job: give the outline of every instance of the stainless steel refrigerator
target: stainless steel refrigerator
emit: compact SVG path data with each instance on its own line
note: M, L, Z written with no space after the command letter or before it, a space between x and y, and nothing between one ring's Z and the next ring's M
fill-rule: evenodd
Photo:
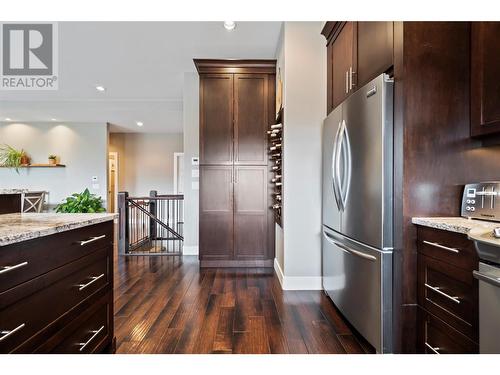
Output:
M393 239L393 82L385 73L360 88L335 109L324 121L323 138L322 261L324 290L344 316L369 343L380 353L392 352L392 261Z

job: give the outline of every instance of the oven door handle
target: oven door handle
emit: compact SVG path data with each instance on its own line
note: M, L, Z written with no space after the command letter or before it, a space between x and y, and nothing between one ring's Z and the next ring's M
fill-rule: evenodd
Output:
M473 273L474 278L479 279L477 280L483 281L494 286L499 287L500 287L500 278L495 278L480 272L474 270Z

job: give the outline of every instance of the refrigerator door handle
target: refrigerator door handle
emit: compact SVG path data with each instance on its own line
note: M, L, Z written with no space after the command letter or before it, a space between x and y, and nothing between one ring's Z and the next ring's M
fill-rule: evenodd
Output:
M366 260L372 261L376 261L377 259L376 257L357 250L351 248L336 241L323 229L323 234L327 241L334 245L338 247L349 254L357 256Z
M344 201L342 195L341 187L340 164L340 158L342 151L342 147L344 135L345 125L345 121L342 121L339 126L339 130L335 145L335 158L334 169L333 173L335 182L334 186L334 190L337 196L338 196L339 210L344 211Z
M341 210L341 203L340 205L341 197L338 178L336 171L336 166L338 162L338 159L339 137L341 129L341 124L340 122L336 133L334 141L334 145L332 155L332 179L334 196L338 209Z
M341 143L342 145L345 139L345 148L346 149L342 148L342 152L344 152L343 167L344 167L343 180L340 184L340 192L343 209L344 211L346 206L348 195L350 190L351 174L352 167L351 162L352 159L351 154L351 150L348 132L347 125L344 119L343 121L343 130Z

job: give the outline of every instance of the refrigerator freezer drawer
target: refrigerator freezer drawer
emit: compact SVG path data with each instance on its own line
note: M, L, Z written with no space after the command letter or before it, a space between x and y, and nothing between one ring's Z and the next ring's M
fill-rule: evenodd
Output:
M336 306L347 319L370 344L375 348L378 353L387 353L392 351L392 331L391 327L392 315L392 253L379 251L362 245L331 231L324 227L322 240L323 258L323 287Z

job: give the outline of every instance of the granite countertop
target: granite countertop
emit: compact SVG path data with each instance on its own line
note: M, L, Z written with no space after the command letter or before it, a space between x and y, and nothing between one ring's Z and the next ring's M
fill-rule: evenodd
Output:
M461 217L416 217L412 218L412 224L420 225L443 230L460 233L468 234L471 229L478 228L490 229L492 230L495 228L500 227L500 222L485 221L481 220L473 219L469 219Z
M9 188L0 188L0 195L19 194L25 193L29 191L28 189Z
M0 247L7 245L32 239L74 229L112 220L118 216L117 214L101 213L88 214L82 213L78 214L40 213L16 213L0 215Z

